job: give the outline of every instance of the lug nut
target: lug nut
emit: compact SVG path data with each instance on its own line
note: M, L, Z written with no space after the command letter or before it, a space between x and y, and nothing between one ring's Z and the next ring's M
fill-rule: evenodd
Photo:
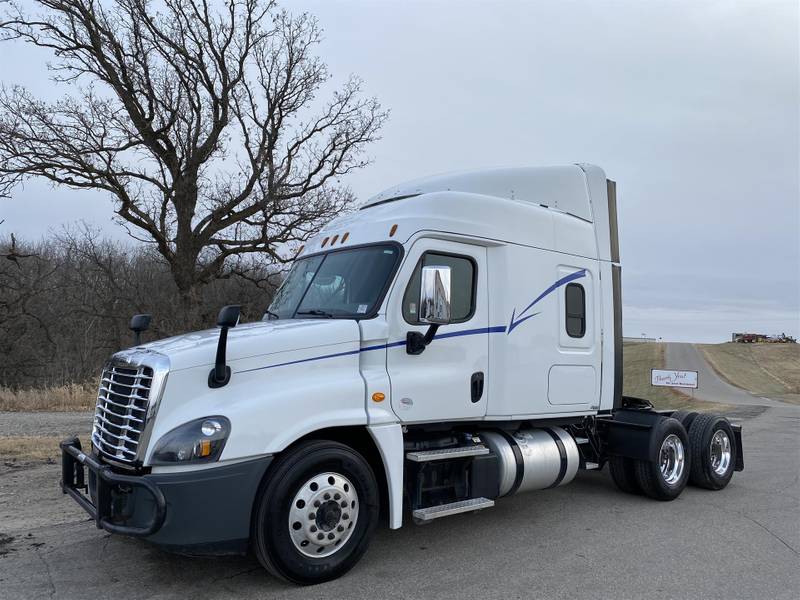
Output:
M343 532L344 531L344 527L340 525L337 527L337 531L339 532Z
M319 533L317 536L318 541L319 540L323 540L325 536L324 535L323 533Z
M316 518L316 514L314 512L310 512L312 513L309 513L309 518L310 520L314 520Z
M333 533L329 533L328 535L328 539L331 540L332 540L336 537L335 536Z
M335 493L337 494L334 494L334 499L338 501L339 499L340 501L341 495L339 493Z

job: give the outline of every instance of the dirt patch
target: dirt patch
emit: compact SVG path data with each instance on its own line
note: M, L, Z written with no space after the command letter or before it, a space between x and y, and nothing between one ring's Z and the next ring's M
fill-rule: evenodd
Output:
M76 411L93 409L97 394L97 383L86 383L84 384L72 384L54 387L21 389L17 390L4 387L0 387L0 411Z
M15 537L7 535L0 533L0 556L3 556L14 550L9 548L9 546L15 539Z

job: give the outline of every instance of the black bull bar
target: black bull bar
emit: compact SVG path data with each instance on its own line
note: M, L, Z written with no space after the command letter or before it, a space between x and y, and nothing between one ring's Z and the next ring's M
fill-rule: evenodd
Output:
M160 529L166 517L166 500L160 488L146 477L125 475L116 473L107 465L101 463L92 455L83 452L78 438L71 438L60 443L62 455L62 471L61 488L64 493L70 495L95 521L97 527L116 534L141 537L151 535ZM131 489L136 487L142 488L152 496L155 509L150 521L140 526L129 526L114 521L114 500L121 488ZM86 482L84 467L88 469L94 474L94 498L88 496L89 488Z

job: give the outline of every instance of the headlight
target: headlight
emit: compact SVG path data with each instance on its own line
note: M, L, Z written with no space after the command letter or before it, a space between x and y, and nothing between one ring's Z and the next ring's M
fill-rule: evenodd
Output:
M227 418L220 416L210 416L186 423L166 433L157 443L151 461L154 465L198 463L212 462L218 460L230 433L230 423Z

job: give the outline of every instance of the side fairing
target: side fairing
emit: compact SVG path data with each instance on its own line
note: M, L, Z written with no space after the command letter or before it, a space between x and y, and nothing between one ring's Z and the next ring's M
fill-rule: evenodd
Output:
M489 289L501 291L490 298L491 324L505 324L500 332L489 337L490 372L494 375L489 381L489 403L487 419L516 419L590 413L598 409L601 386L601 332L603 315L600 309L600 275L598 261L534 248L508 245L489 249ZM584 295L585 317L583 334L579 337L568 336L566 329L566 288L571 285L580 286Z

